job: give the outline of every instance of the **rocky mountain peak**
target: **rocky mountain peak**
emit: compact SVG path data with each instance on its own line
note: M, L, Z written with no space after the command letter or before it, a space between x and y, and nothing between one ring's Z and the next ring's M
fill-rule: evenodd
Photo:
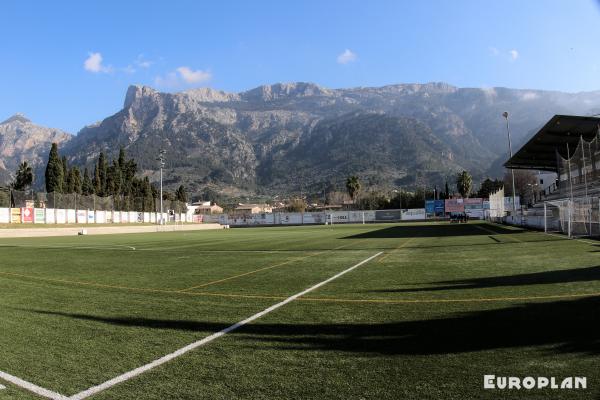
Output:
M15 123L15 122L24 124L25 123L31 123L31 120L27 118L24 114L18 113L14 114L14 115L2 122L0 124L8 124Z
M236 93L230 93L223 91L217 90L210 88L207 87L203 88L198 88L189 90L182 93L182 94L187 96L196 101L201 102L219 102L240 101L240 96Z
M159 93L156 90L150 87L141 85L130 85L127 91L125 98L124 104L124 108L130 107L135 101L147 96Z
M241 94L242 98L249 101L271 101L286 98L299 97L322 96L331 95L335 92L312 83L300 82L295 82L293 83L278 83L271 85L263 85L245 92Z
M34 172L37 181L42 181L44 159L50 148L51 143L55 142L61 144L68 142L72 137L68 134L57 129L49 128L35 124L22 114L15 114L6 120L0 123L0 185L7 183L6 177L8 172L13 173L21 162L26 161L34 167Z
M384 182L411 186L417 184L416 171L424 170L429 184L441 184L457 170L467 169L478 179L490 168L490 160L505 158L505 127L499 112L511 109L515 143L521 142L554 114L589 114L600 108L600 91L575 94L501 88L460 88L442 82L397 84L388 86L328 89L312 83L296 82L265 85L238 94L206 87L176 93L160 92L148 86L135 85L128 87L123 109L96 124L83 128L75 138L55 129L40 127L18 113L0 125L0 166L14 172L21 160L31 160L43 173L43 161L52 142L62 142L65 153L74 165L87 165L103 150L113 157L121 145L135 157L142 169L155 170L155 149L160 146L168 150L174 178L170 185L186 184L193 192L208 187L237 191L244 187L278 191L294 190L300 173L306 176L302 183L319 188L325 182L343 185L343 180L351 174L357 174L367 182Z

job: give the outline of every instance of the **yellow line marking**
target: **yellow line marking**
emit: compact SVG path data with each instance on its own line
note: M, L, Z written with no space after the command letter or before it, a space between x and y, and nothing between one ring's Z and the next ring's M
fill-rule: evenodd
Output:
M387 253L376 262L380 263L384 260L389 256L394 253L407 246L414 238L410 238L405 242L400 244L393 250Z
M349 243L335 248L322 251L302 257L296 258L283 262L273 265L261 268L251 271L221 279L205 283L179 290L181 292L187 292L191 290L197 289L208 286L239 278L257 273L263 271L275 268L293 263L299 261L312 257L326 253L330 251L337 250L351 245L355 245L359 242L355 243Z
M596 297L600 296L600 292L592 292L590 293L581 293L538 296L475 298L443 299L359 299L316 297L301 297L297 300L315 302L344 303L385 304L458 303L499 302L560 299L573 298ZM148 292L183 295L190 296L201 296L235 298L280 300L287 298L286 296L278 295L247 294L198 292L183 292L179 290L172 290L132 287L104 284L93 282L85 282L39 277L28 275L0 271L0 275L11 276L50 282L89 286L92 287L114 289L143 292Z
M593 292L591 293L583 293L541 296L506 297L478 298L441 299L401 299L397 300L377 299L357 299L327 298L305 297L298 300L313 301L337 302L350 303L375 303L398 304L433 303L466 303L489 302L522 301L570 298L595 297L600 296L600 292Z
M280 263L258 269L244 273L213 281L183 289L178 290L181 292L185 292L196 289L216 284L224 282L230 280L257 273L263 271L271 269L282 266L314 256L322 253L316 253L310 255L290 260Z
M194 296L200 296L198 295L209 296L227 297L248 298L273 299L280 299L286 297L278 296L256 295L232 294L216 294L205 292L198 292L194 293L188 292L183 292L179 290L157 289L150 288L130 287L126 286L105 284L94 282L76 281L61 279L50 278L7 272L0 271L0 275L2 275L30 279L55 283L59 283L94 287L99 288L103 288L124 290L142 292L162 293L171 294L182 294Z
M127 290L144 291L149 292L172 293L177 291L168 290L145 288L137 288L117 285L105 284L95 282L77 281L61 279L41 277L23 274L8 272L0 271L0 275L11 276L57 283L61 283L81 285L94 287L107 288Z

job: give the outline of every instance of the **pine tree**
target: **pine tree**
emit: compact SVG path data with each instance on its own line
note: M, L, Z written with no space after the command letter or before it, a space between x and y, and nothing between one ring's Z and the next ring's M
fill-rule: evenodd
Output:
M15 179L11 186L15 190L24 191L28 187L32 185L33 181L33 172L31 167L27 161L23 161L19 166Z
M62 162L59 156L57 143L52 143L48 161L45 172L45 184L47 192L55 192L62 193L63 190L64 174Z

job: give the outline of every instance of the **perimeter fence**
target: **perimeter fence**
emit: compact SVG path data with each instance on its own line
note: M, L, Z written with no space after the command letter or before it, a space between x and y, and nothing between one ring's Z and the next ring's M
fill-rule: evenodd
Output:
M141 197L120 195L111 196L83 195L74 193L70 194L51 192L51 193L31 191L19 191L6 188L0 188L0 208L25 208L27 207L36 208L68 209L81 210L104 211L127 211L150 212L160 212L160 199L149 196L145 197ZM186 203L175 200L169 200L163 199L163 211L172 211L175 213L183 213L187 212L187 207Z

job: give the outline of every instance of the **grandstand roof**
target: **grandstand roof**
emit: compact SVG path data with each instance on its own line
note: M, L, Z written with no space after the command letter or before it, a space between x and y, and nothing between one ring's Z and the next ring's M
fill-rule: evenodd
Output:
M571 155L577 146L581 136L585 140L590 141L594 139L598 133L600 118L595 117L564 115L555 115L524 145L504 164L505 167L513 169L531 169L544 170L558 172L556 150L563 158L567 159L568 152L567 147L568 144Z

